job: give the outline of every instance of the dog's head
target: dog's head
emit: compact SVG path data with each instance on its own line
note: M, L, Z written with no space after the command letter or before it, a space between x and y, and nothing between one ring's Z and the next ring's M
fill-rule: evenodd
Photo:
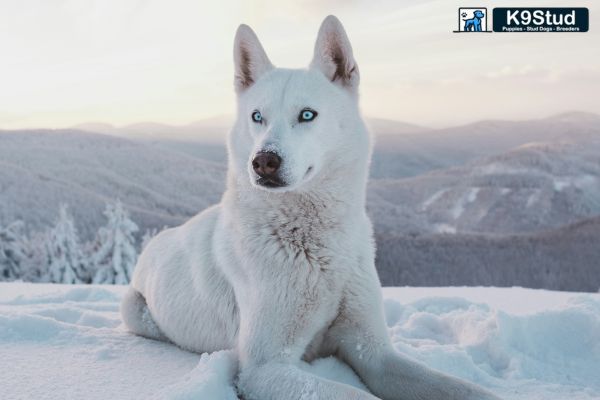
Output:
M309 68L301 70L274 68L254 32L244 24L238 28L234 46L235 80L238 108L237 119L229 139L230 165L238 180L243 180L256 188L278 192L297 190L314 180L341 159L357 157L350 148L359 148L362 153L368 153L368 138L359 115L357 90L359 81L359 74L350 43L342 26L337 18L330 16L324 20L319 31L314 51L314 56ZM347 129L354 125L364 129Z
M482 18L484 17L484 13L480 10L476 10L475 12L474 10L474 17L478 18Z

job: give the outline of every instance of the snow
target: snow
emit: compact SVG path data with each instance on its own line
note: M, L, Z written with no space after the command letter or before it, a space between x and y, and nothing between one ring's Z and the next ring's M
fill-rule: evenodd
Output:
M479 188L470 188L466 193L459 198L452 208L451 213L454 220L459 219L463 214L465 210L466 205L475 201L480 190Z
M468 194L467 198L467 202L471 203L475 201L480 190L480 188L471 188Z
M423 202L422 209L423 211L427 210L430 206L443 196L448 190L449 189L443 189L438 191L431 196Z
M570 186L571 186L571 181L568 179L564 179L558 178L553 180L554 190L560 192L562 191L566 188Z
M573 177L569 177L555 178L553 181L554 190L559 192L564 190L566 188L572 186L582 190L589 189L593 189L596 184L597 178L591 175L585 174L585 175Z
M507 399L600 399L600 294L585 294L514 288L403 288L384 288L386 318L394 345L399 351L430 366L481 384ZM237 364L235 353L228 351L200 355L181 350L172 345L136 337L125 331L118 312L119 301L125 290L125 286L63 285L19 283L0 283L0 367L3 372L0 387L1 399L126 399L139 398L162 399L237 399L234 387ZM325 358L301 367L318 375L365 388L351 369L334 358Z
M440 224L435 224L434 229L435 233L455 234L457 231L456 227L453 226L449 224L442 223Z

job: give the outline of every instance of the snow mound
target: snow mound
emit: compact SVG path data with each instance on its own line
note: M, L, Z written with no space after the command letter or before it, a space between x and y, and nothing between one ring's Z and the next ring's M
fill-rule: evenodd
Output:
M239 399L233 386L233 382L237 369L237 360L233 351L229 350L225 350L209 354L202 354L198 365L191 371L183 376L180 381L160 391L153 399L159 400L161 399L178 400L212 399L233 400Z
M393 342L398 351L431 367L483 385L506 399L599 399L600 391L600 294L580 294L523 289L441 288L386 288L384 292L386 317ZM236 400L235 383L238 366L234 352L228 350L200 355L184 351L172 345L136 337L124 331L117 307L126 287L74 286L4 283L0 287L0 368L4 371L0 386L3 399L43 398L129 399L138 398L179 400L196 399ZM366 389L350 367L332 357L300 365L310 373Z
M508 398L585 398L589 393L600 397L600 381L598 375L600 368L600 299L596 296L579 295L566 300L562 308L541 311L533 314L515 315L499 310L491 309L488 305L474 303L461 298L430 297L421 299L404 306L393 300L387 300L385 306L393 342L398 350L435 368L494 389L502 387L509 393ZM540 395L540 387L552 388L551 393Z

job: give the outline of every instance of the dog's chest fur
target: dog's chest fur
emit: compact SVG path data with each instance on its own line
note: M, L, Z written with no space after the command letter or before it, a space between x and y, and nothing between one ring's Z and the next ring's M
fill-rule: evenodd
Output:
M245 220L242 234L250 246L245 246L246 251L253 253L261 258L267 255L279 265L286 266L292 268L307 268L316 272L329 270L340 254L342 256L348 252L340 253L340 248L344 243L339 239L339 235L348 229L334 204L312 196L302 195L276 201L266 207L258 206L250 213L251 217ZM332 241L331 237L338 237L337 241Z
M269 241L280 248L285 257L298 267L306 266L315 270L325 271L332 263L331 244L327 239L327 234L340 228L340 223L329 213L324 204L320 204L305 199L290 205L280 205L273 213L273 218L267 223L267 229L271 229Z
M297 294L307 305L311 303L320 304L327 301L337 307L342 286L347 276L347 270L353 263L353 251L345 237L350 228L347 222L340 215L336 202L307 195L296 195L274 200L269 203L254 203L243 206L248 207L239 213L239 221L237 225L238 255L248 280L261 287L269 287Z
M259 204L240 213L235 236L239 241L236 247L242 273L235 276L244 275L239 301L242 308L247 304L267 304L267 308L276 307L280 313L269 317L275 326L288 327L279 334L286 343L297 343L297 336L307 337L306 348L297 348L308 360L323 352L321 344L329 326L339 313L343 289L349 276L348 269L356 265L356 257L347 234L353 228L340 214L340 208L337 203L312 196L303 195L285 197L268 205Z

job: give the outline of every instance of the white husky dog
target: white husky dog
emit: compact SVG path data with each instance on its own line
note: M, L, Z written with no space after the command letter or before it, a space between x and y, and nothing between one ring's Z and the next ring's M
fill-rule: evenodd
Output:
M169 341L198 353L234 348L239 358L238 390L245 400L330 399L395 399L459 400L496 398L490 393L469 383L436 372L395 352L387 333L382 306L382 295L374 264L373 228L365 212L365 194L370 154L370 138L358 108L359 72L346 34L339 20L331 15L324 20L318 35L310 68L299 70L274 68L253 31L243 24L236 33L234 49L237 119L228 139L229 158L227 188L220 204L207 209L178 228L166 230L151 241L139 259L130 288L122 304L122 317L130 330L142 336ZM303 361L334 354L353 368L373 394L307 373L297 366Z

